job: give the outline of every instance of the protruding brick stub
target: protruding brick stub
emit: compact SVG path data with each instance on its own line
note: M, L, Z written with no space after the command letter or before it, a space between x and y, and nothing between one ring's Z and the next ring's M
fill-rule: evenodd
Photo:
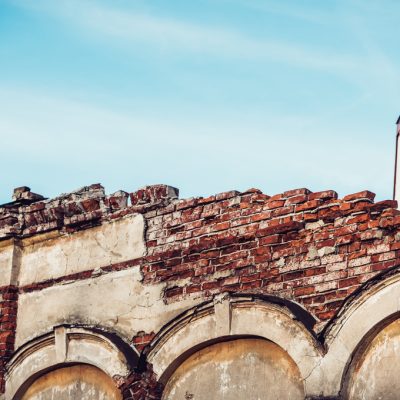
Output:
M145 204L151 204L158 203L162 201L166 201L167 203L172 200L178 198L179 194L179 189L166 185L157 185L147 186L137 191L130 194L131 202L133 206Z
M376 194L366 190L364 191L363 191L347 195L343 198L343 201L348 202L352 202L357 201L364 200L372 202L374 201Z
M25 186L21 186L14 189L12 199L16 201L17 200L21 199L24 193L29 192L30 192L31 189L29 187Z
M129 193L121 190L107 196L106 197L104 201L107 207L114 211L115 210L120 210L126 208L128 204Z
M14 201L22 201L20 200L37 201L42 200L45 198L44 197L38 194L31 192L30 188L26 186L22 186L14 189L12 197L13 202Z

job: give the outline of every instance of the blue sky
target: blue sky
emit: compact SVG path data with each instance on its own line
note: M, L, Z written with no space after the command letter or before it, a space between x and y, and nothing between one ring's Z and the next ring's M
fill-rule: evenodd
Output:
M259 188L269 195L305 186L314 191L334 189L343 195L368 188L377 193L379 199L392 197L395 121L400 111L399 1L393 0L84 0L0 0L0 202L9 201L13 187L28 185L34 191L50 197L92 183L101 182L109 193L120 189L131 191L148 184L166 183L180 188L181 197L204 195L235 189Z

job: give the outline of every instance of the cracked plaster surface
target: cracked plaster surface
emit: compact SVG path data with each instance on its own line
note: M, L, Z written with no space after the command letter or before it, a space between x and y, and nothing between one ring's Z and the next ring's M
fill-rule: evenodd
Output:
M117 332L129 341L139 331L151 332L160 330L163 325L185 310L198 304L202 299L190 297L181 302L166 304L163 299L163 291L165 284L147 286L143 285L139 266L127 270L109 273L86 280L60 284L38 291L20 294L17 327L16 347L18 347L29 340L51 330L55 326L63 324L81 324L93 326L101 326Z
M137 214L120 220L103 224L103 225L69 235L54 238L30 244L24 245L21 263L20 284L25 285L56 278L117 263L142 257L146 252L144 240L144 221L142 215Z

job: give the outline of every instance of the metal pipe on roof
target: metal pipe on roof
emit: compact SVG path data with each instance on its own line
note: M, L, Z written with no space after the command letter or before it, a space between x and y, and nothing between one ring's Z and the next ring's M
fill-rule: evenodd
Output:
M400 176L400 172L399 170L400 166L398 161L400 140L399 141L400 135L400 115L396 122L396 150L395 161L394 182L393 199L398 201L399 206L400 204L400 193L398 193L399 185L397 184L397 180Z

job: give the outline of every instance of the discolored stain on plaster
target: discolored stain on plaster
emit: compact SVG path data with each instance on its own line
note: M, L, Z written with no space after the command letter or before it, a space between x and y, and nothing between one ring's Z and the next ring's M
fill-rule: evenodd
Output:
M354 400L377 400L381 399L388 400L395 400L399 399L400 387L400 380L398 379L400 372L400 320L396 320L388 325L375 336L363 352L357 359L352 369L352 373L348 387L349 399Z
M203 400L210 399L210 396L223 400L236 400L248 398L253 400L289 398L293 400L304 399L304 391L298 368L286 352L274 343L260 339L238 339L212 345L195 353L180 365L167 383L163 396L163 400L174 400L183 399Z
M76 365L74 366L61 368L50 372L38 378L28 389L23 396L21 400L69 400L73 399L88 400L122 400L121 393L110 378L102 371L92 366L86 365Z

